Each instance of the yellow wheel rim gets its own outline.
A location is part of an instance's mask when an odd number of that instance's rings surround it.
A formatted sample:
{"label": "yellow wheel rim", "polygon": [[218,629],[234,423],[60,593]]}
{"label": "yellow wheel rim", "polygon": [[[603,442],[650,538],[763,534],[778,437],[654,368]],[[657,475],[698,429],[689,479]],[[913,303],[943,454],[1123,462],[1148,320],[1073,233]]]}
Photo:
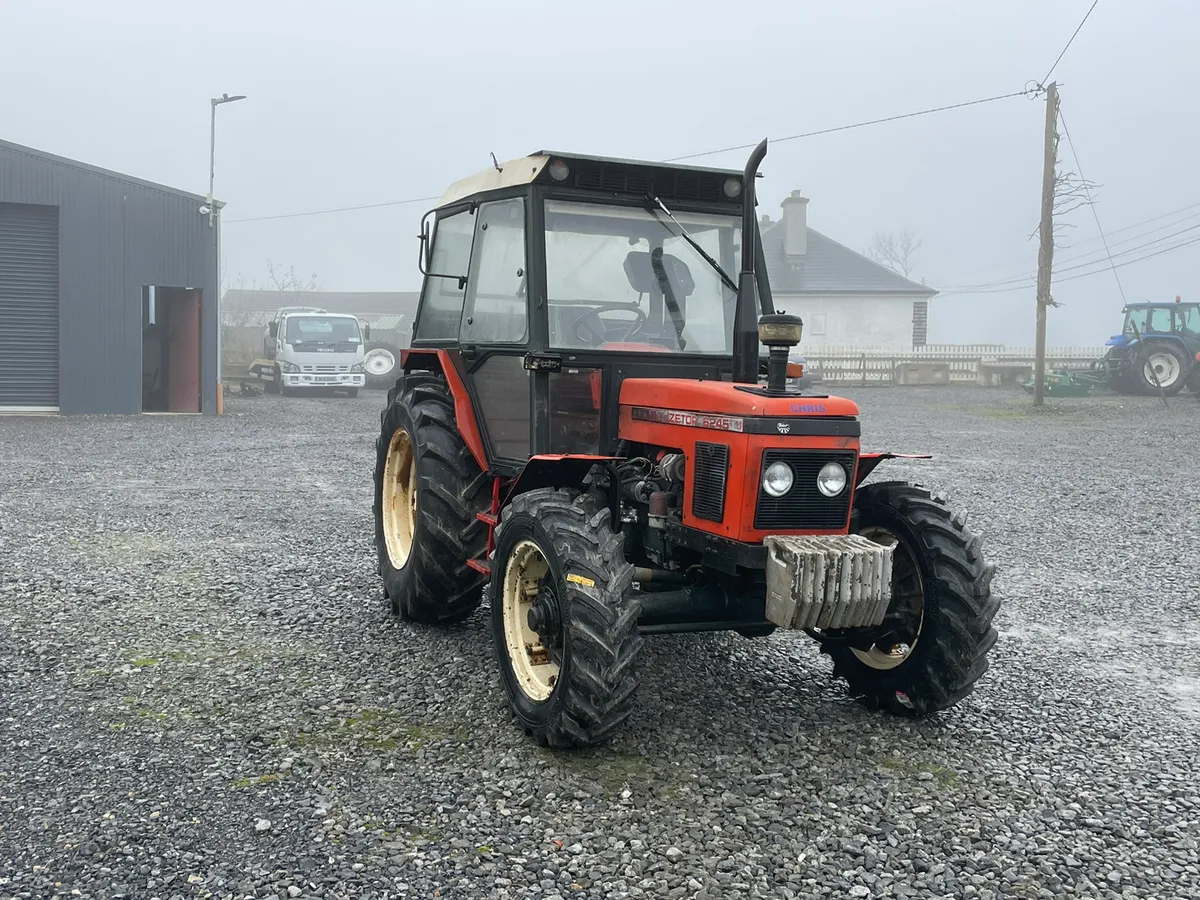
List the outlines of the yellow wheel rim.
{"label": "yellow wheel rim", "polygon": [[523,540],[511,552],[504,575],[502,595],[504,632],[509,661],[518,684],[523,693],[533,702],[545,702],[551,695],[559,675],[559,665],[553,661],[539,634],[529,627],[529,613],[550,570],[544,554],[532,540]]}
{"label": "yellow wheel rim", "polygon": [[385,542],[390,561],[394,568],[401,569],[407,564],[412,551],[417,508],[417,477],[413,443],[408,433],[401,429],[397,429],[390,440],[384,473],[382,495],[382,519]]}

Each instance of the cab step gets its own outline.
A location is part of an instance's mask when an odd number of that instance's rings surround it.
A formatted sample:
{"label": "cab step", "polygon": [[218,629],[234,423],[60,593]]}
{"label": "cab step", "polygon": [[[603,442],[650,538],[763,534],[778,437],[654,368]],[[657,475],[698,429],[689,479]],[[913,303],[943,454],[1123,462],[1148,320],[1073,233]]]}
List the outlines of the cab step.
{"label": "cab step", "polygon": [[471,559],[466,562],[468,566],[478,572],[486,576],[491,576],[491,567],[484,561],[475,559]]}

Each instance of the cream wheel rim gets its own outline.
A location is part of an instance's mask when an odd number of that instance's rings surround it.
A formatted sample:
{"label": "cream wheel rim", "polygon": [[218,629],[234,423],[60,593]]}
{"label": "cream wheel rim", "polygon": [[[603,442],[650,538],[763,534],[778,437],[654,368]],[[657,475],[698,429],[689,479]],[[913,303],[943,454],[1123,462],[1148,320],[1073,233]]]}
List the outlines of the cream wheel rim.
{"label": "cream wheel rim", "polygon": [[418,499],[416,465],[412,440],[406,431],[397,428],[390,440],[384,473],[381,508],[385,543],[392,566],[397,569],[403,568],[407,563],[412,551]]}
{"label": "cream wheel rim", "polygon": [[1158,385],[1165,389],[1173,387],[1182,372],[1178,359],[1172,354],[1167,352],[1157,352],[1150,355],[1145,371],[1146,382],[1153,384],[1156,378]]}
{"label": "cream wheel rim", "polygon": [[544,702],[550,698],[559,675],[559,665],[551,659],[548,648],[543,645],[542,637],[529,626],[529,614],[550,570],[544,554],[532,540],[521,540],[511,552],[504,574],[502,603],[505,641],[510,664],[519,688],[533,702]]}
{"label": "cream wheel rim", "polygon": [[867,650],[851,649],[855,656],[864,664],[874,669],[886,671],[897,668],[910,658],[920,638],[924,619],[924,582],[916,559],[905,543],[889,530],[881,527],[863,528],[860,535],[878,543],[894,543],[893,582],[893,596],[889,614],[899,604],[906,605],[918,620],[910,642],[899,642],[887,647],[873,646]]}

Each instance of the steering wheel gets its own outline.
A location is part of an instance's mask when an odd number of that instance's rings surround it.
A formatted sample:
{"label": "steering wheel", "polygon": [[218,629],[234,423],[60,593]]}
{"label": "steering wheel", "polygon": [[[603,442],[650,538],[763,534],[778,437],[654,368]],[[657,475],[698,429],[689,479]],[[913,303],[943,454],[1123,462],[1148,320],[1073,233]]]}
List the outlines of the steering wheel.
{"label": "steering wheel", "polygon": [[[607,332],[607,327],[598,315],[601,311],[610,309],[633,312],[635,317],[629,328],[617,341],[622,342],[627,341],[640,331],[648,321],[648,316],[640,307],[622,303],[602,303],[595,306],[576,319],[572,327],[573,335],[581,344],[602,344],[610,341]],[[582,336],[580,327],[582,323],[587,323],[587,329],[590,333],[590,337]]]}

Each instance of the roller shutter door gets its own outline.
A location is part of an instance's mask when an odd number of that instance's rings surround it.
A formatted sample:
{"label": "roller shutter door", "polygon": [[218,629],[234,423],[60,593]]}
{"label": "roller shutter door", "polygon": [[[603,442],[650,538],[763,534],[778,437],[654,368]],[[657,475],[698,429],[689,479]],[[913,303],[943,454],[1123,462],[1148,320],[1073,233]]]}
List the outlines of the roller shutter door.
{"label": "roller shutter door", "polygon": [[0,203],[0,409],[57,409],[59,402],[59,368],[58,211],[56,207],[21,205]]}

